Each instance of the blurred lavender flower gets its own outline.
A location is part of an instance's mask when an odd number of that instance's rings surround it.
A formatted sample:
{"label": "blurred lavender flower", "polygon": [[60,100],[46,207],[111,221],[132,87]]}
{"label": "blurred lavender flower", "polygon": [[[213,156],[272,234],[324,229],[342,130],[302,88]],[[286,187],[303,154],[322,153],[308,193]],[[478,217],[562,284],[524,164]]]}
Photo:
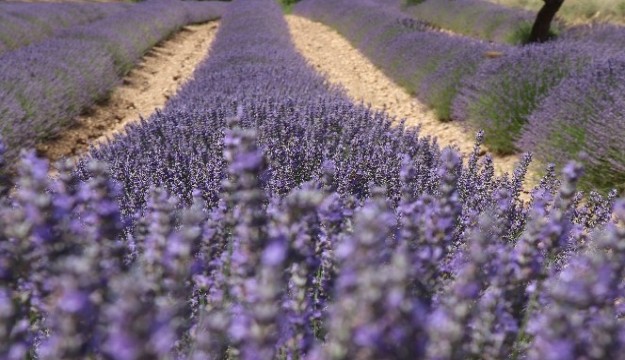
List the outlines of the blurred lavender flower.
{"label": "blurred lavender flower", "polygon": [[427,330],[428,330],[429,340],[427,350],[427,359],[466,359],[470,353],[469,345],[473,335],[468,326],[476,315],[476,302],[496,269],[494,262],[499,249],[498,243],[501,235],[498,225],[489,214],[485,213],[478,217],[478,226],[471,231],[467,245],[468,261],[464,263],[448,288],[441,297],[441,304],[429,314]]}
{"label": "blurred lavender flower", "polygon": [[618,318],[617,303],[623,299],[622,279],[625,274],[625,233],[622,227],[625,222],[625,203],[621,200],[616,204],[614,213],[617,223],[610,223],[603,232],[595,238],[594,249],[576,256],[560,274],[551,278],[547,287],[547,296],[550,302],[543,312],[533,318],[529,328],[534,338],[528,353],[529,359],[591,359],[622,358],[624,343],[625,329]]}

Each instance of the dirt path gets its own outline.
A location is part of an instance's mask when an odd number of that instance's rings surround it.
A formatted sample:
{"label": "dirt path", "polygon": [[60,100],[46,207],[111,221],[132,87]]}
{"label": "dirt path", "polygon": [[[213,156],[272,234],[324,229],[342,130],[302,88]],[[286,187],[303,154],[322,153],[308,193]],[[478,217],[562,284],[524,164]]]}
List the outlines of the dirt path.
{"label": "dirt path", "polygon": [[[421,126],[421,135],[437,137],[439,143],[443,146],[452,145],[457,147],[465,154],[471,153],[474,143],[474,134],[469,133],[459,125],[455,123],[445,123],[438,121],[433,112],[402,88],[396,84],[339,34],[331,28],[319,23],[293,15],[287,15],[286,18],[294,44],[301,54],[332,83],[342,85],[353,100],[369,104],[376,109],[384,110],[390,115],[400,119],[405,118],[408,125]],[[500,174],[506,172],[511,173],[517,160],[517,156],[494,156],[496,172]]]}
{"label": "dirt path", "polygon": [[217,21],[204,24],[186,26],[171,37],[151,49],[131,72],[123,78],[121,85],[114,89],[106,103],[96,105],[88,114],[78,117],[76,125],[54,140],[41,144],[37,148],[38,152],[52,161],[65,157],[77,157],[86,152],[92,144],[102,143],[114,134],[122,131],[127,124],[139,120],[140,116],[146,118],[158,108],[162,108],[168,99],[176,93],[178,87],[190,79],[195,68],[205,57],[215,36],[218,26]]}

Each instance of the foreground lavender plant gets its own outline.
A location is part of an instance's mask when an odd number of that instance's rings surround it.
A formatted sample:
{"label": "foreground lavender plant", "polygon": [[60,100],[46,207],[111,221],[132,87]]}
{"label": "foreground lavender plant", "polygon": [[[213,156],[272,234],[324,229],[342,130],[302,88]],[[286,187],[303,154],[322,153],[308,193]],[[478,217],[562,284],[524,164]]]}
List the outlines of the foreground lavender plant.
{"label": "foreground lavender plant", "polygon": [[619,319],[620,311],[617,304],[622,300],[622,280],[624,273],[624,247],[625,233],[622,227],[625,217],[625,203],[619,200],[614,209],[615,223],[609,224],[602,233],[595,238],[594,248],[576,256],[562,272],[551,279],[547,289],[548,304],[542,313],[533,318],[530,328],[535,339],[528,353],[530,359],[551,359],[580,358],[591,359],[623,358],[625,328]]}
{"label": "foreground lavender plant", "polygon": [[337,249],[337,254],[343,263],[337,281],[336,300],[330,311],[328,341],[323,350],[324,358],[335,359],[363,358],[370,359],[383,357],[398,358],[420,357],[423,353],[423,342],[414,340],[423,335],[423,312],[417,298],[411,298],[409,290],[409,263],[403,246],[392,257],[389,264],[380,269],[367,265],[373,263],[382,264],[386,262],[381,257],[385,252],[382,248],[394,242],[392,231],[395,226],[394,216],[385,209],[384,199],[373,199],[355,215],[354,235],[341,243]]}

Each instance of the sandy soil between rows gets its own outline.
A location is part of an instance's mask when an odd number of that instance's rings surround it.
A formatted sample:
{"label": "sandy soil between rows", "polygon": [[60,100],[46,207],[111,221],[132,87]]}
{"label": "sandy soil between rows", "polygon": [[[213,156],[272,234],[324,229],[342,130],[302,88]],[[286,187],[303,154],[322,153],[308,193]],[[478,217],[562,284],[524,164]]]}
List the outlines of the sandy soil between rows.
{"label": "sandy soil between rows", "polygon": [[[405,89],[395,83],[373,64],[344,38],[330,27],[295,15],[287,15],[286,18],[294,44],[307,61],[328,79],[331,83],[342,86],[354,101],[366,103],[375,109],[386,111],[390,115],[399,119],[406,119],[406,124],[410,126],[421,126],[421,135],[435,137],[441,146],[455,146],[464,154],[470,153],[474,145],[475,134],[468,133],[460,124],[439,121],[431,110],[417,99],[409,94]],[[496,174],[511,173],[518,160],[517,156],[502,157],[493,155],[496,170]]]}
{"label": "sandy soil between rows", "polygon": [[104,142],[115,134],[123,131],[124,127],[130,123],[149,116],[157,109],[162,108],[170,97],[174,95],[179,87],[190,79],[196,67],[207,55],[218,28],[217,21],[204,24],[186,26],[166,40],[151,49],[142,59],[135,68],[124,77],[120,86],[114,89],[107,101],[94,107],[86,114],[78,118],[75,126],[66,131],[59,138],[40,144],[37,148],[38,152],[52,161],[67,157],[79,157],[88,150],[90,145],[96,145]]}

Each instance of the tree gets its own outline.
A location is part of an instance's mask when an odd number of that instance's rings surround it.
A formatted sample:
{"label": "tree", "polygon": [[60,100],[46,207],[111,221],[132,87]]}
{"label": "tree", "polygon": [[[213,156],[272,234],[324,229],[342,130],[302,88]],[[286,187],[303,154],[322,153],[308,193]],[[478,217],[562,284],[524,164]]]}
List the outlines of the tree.
{"label": "tree", "polygon": [[549,40],[551,36],[550,31],[551,23],[560,8],[564,2],[564,0],[543,0],[545,3],[538,13],[530,34],[528,39],[528,43],[543,42]]}

